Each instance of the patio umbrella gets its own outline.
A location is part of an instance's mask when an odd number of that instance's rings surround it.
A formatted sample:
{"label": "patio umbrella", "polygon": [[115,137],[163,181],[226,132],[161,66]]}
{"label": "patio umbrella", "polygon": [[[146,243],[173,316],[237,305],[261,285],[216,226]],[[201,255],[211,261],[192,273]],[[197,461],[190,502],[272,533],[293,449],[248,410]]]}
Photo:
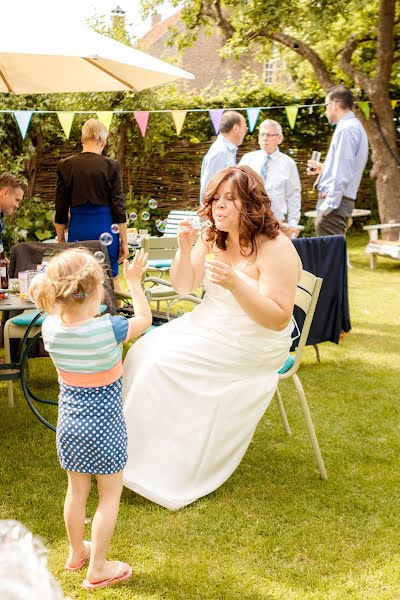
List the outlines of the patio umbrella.
{"label": "patio umbrella", "polygon": [[69,25],[61,19],[52,23],[45,19],[34,22],[27,18],[18,21],[18,26],[3,21],[0,39],[0,92],[17,94],[85,92],[141,90],[173,81],[181,78],[194,79],[193,75],[146,54],[93,31],[81,25]]}

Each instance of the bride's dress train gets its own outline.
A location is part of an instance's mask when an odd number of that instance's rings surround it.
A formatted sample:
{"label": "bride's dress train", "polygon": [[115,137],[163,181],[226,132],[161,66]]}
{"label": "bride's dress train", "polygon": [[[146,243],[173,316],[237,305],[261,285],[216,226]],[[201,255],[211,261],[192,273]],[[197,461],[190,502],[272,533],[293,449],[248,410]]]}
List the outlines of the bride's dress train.
{"label": "bride's dress train", "polygon": [[[178,509],[213,491],[225,482],[238,466],[249,445],[257,425],[272,398],[278,382],[278,371],[286,360],[291,343],[292,322],[281,332],[266,329],[252,322],[228,290],[206,281],[206,293],[202,303],[191,312],[164,325],[145,335],[131,347],[125,359],[123,392],[125,417],[128,431],[128,460],[124,473],[124,485],[143,496],[169,509]],[[242,272],[237,271],[242,278],[256,289],[259,283]]]}

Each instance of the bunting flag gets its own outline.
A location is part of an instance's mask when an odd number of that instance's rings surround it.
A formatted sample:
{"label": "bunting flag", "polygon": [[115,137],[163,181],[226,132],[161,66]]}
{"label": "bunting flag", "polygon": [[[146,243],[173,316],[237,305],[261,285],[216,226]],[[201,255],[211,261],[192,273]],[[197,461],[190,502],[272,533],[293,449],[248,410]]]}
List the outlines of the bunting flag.
{"label": "bunting flag", "polygon": [[293,105],[291,106],[286,106],[285,109],[288,121],[291,129],[294,129],[298,112],[299,106],[297,105]]}
{"label": "bunting flag", "polygon": [[69,139],[70,134],[74,117],[75,113],[73,112],[65,111],[61,111],[63,112],[57,112],[57,115],[59,119],[62,128],[66,137],[66,139]]}
{"label": "bunting flag", "polygon": [[187,111],[185,110],[175,110],[171,111],[172,116],[175,126],[177,135],[180,135],[182,128],[186,118]]}
{"label": "bunting flag", "polygon": [[259,108],[249,108],[247,109],[246,109],[250,132],[253,132],[261,109]]}
{"label": "bunting flag", "polygon": [[20,111],[16,110],[18,111],[13,111],[13,114],[16,120],[21,134],[24,140],[28,129],[33,112],[34,111]]}
{"label": "bunting flag", "polygon": [[134,111],[134,115],[142,135],[144,137],[146,132],[148,123],[149,115],[149,111]]}
{"label": "bunting flag", "polygon": [[109,130],[111,123],[113,115],[113,111],[98,111],[96,114],[99,121],[106,126],[107,129]]}
{"label": "bunting flag", "polygon": [[363,112],[367,119],[369,118],[370,114],[370,106],[369,102],[365,101],[359,101],[361,100],[357,101],[357,102],[359,109]]}
{"label": "bunting flag", "polygon": [[308,114],[311,114],[309,115],[313,114],[314,110],[314,109],[313,105],[311,105],[308,110]]}
{"label": "bunting flag", "polygon": [[209,109],[209,113],[214,129],[215,133],[218,134],[222,117],[223,115],[224,109]]}
{"label": "bunting flag", "polygon": [[398,102],[398,100],[391,100],[391,104],[393,111],[396,107]]}

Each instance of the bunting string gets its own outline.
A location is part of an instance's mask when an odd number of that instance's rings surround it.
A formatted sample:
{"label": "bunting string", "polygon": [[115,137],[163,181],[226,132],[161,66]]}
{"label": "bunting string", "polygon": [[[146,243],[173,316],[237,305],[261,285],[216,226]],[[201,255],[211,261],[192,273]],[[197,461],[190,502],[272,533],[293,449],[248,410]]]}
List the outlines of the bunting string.
{"label": "bunting string", "polygon": [[[160,113],[170,113],[178,136],[180,135],[188,113],[208,113],[216,135],[218,134],[223,113],[228,110],[242,111],[246,112],[250,133],[255,129],[261,111],[284,109],[290,129],[294,129],[299,110],[307,109],[309,115],[313,114],[315,108],[324,107],[323,103],[315,103],[311,104],[305,104],[247,107],[211,108],[194,108],[182,110],[164,109],[157,109],[145,111],[127,110],[102,111],[90,110],[63,111],[49,110],[20,110],[0,109],[0,114],[11,114],[16,121],[22,138],[25,139],[33,115],[56,114],[66,138],[69,138],[75,115],[96,115],[101,122],[109,129],[114,115],[119,116],[133,114],[143,138],[146,134],[150,115]],[[369,101],[359,100],[355,103],[368,119],[371,113],[371,107]],[[390,103],[394,111],[400,101],[394,98]]]}

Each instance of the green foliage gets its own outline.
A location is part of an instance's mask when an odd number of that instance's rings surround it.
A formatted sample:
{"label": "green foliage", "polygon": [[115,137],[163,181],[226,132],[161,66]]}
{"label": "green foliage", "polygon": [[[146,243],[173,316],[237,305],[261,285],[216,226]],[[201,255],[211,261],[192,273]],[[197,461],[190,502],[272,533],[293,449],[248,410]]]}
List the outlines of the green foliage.
{"label": "green foliage", "polygon": [[8,251],[12,245],[24,241],[41,241],[53,238],[55,233],[53,222],[54,211],[45,204],[37,197],[33,197],[24,200],[19,209],[6,219],[6,225],[3,236],[5,247]]}
{"label": "green foliage", "polygon": [[[149,207],[150,196],[142,196],[138,197],[133,195],[132,192],[128,192],[125,196],[127,215],[127,221],[128,227],[133,227],[138,229],[146,229],[153,235],[158,235],[156,223],[157,219],[160,219],[160,212],[159,208],[153,209]],[[150,218],[146,220],[141,217],[145,213],[150,214]],[[137,215],[136,219],[131,218],[132,213]]]}

